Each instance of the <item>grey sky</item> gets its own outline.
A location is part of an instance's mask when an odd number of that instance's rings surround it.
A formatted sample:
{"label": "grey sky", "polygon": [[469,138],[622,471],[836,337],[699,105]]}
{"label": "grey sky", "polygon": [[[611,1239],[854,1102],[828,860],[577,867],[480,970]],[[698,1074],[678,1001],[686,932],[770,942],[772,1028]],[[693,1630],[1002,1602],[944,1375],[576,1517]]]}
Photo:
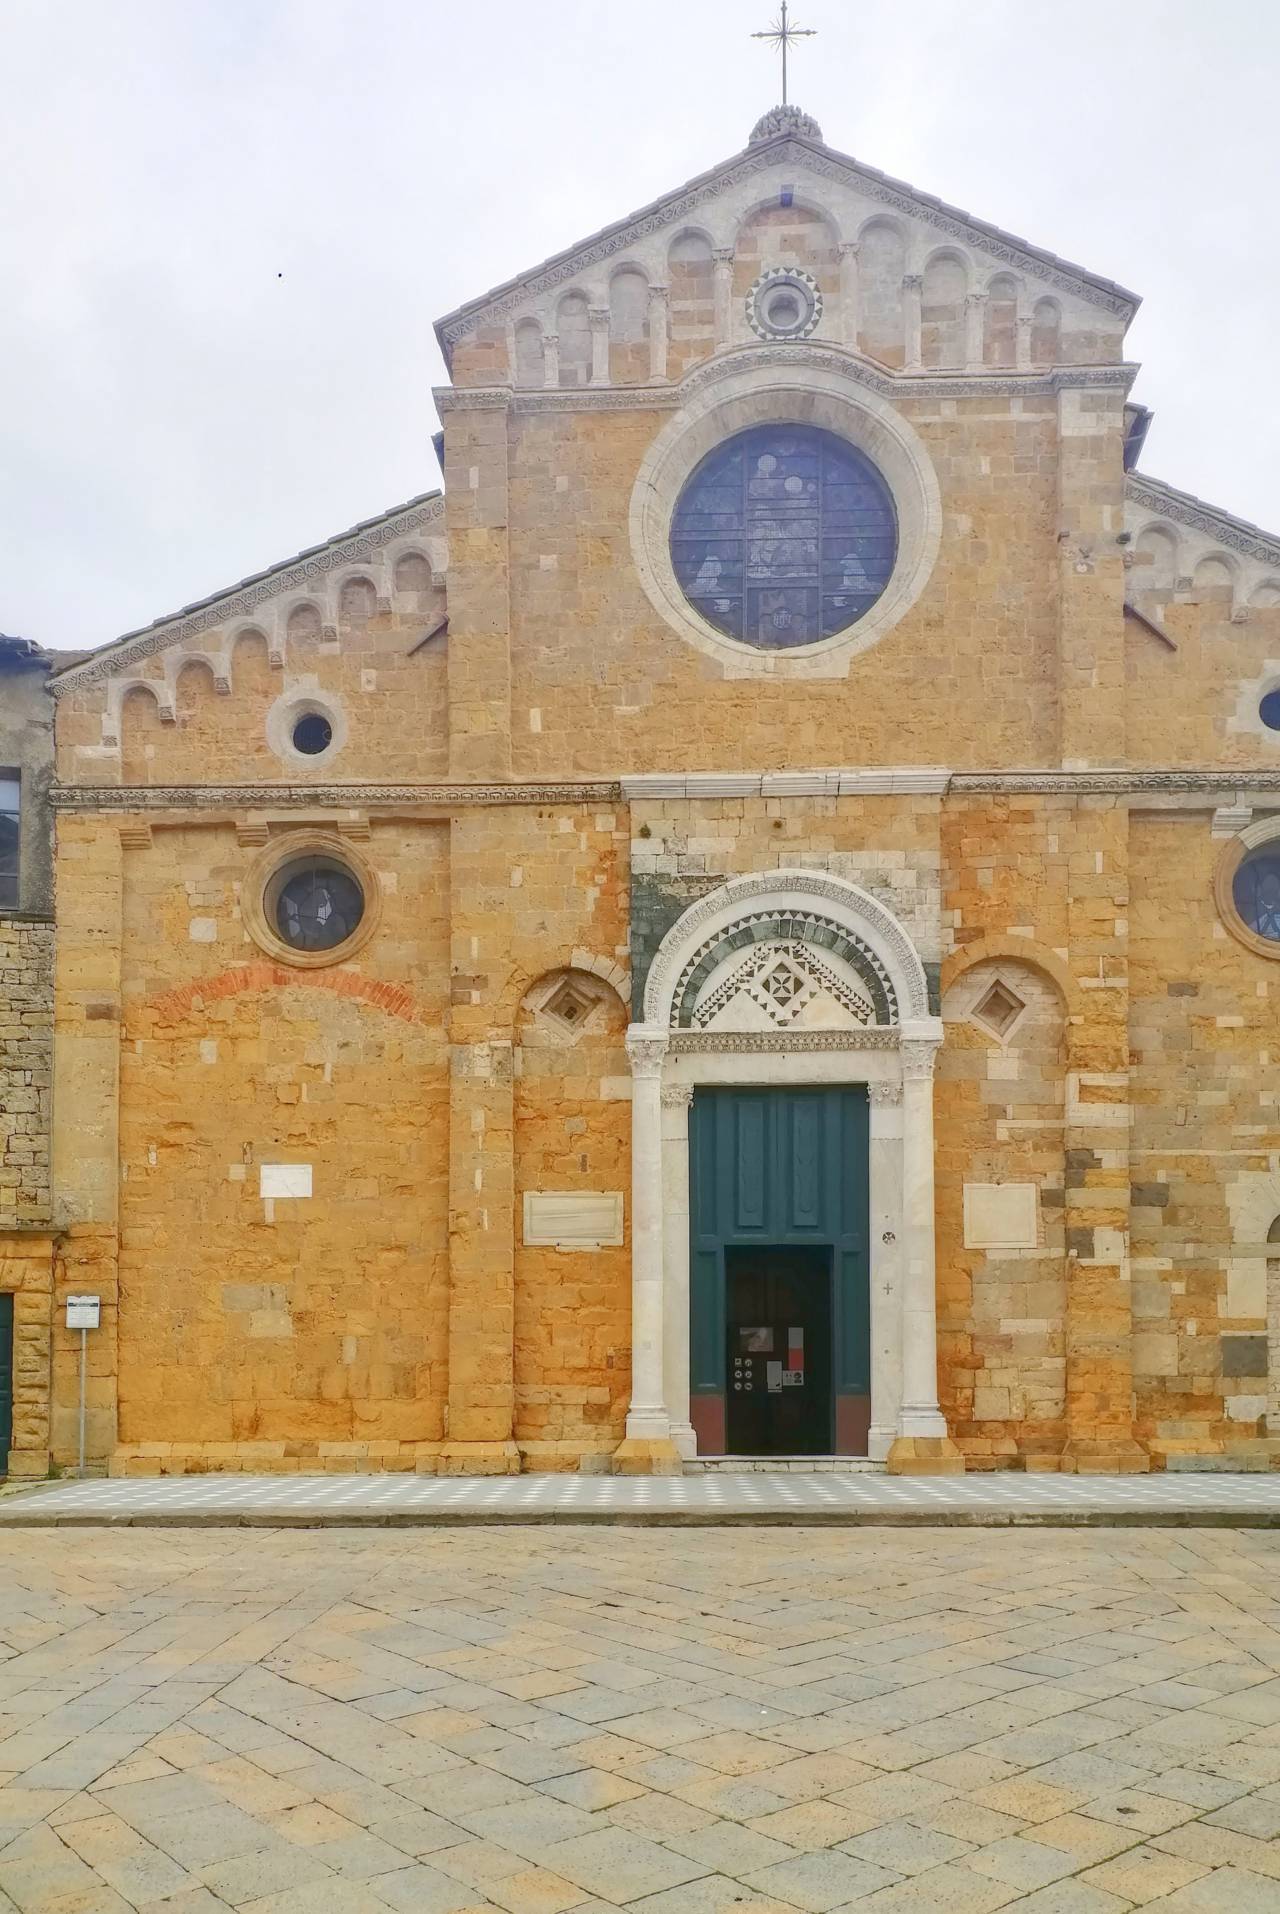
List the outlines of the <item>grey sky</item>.
{"label": "grey sky", "polygon": [[[430,387],[442,378],[432,319],[735,152],[779,90],[775,57],[747,36],[776,13],[775,0],[558,0],[0,0],[0,389],[0,628],[63,647],[101,643],[438,483]],[[795,19],[822,34],[794,56],[791,96],[818,118],[830,143],[1143,294],[1129,349],[1144,365],[1135,394],[1157,410],[1144,469],[1280,531],[1276,342],[1280,255],[1274,245],[1280,8],[1260,0],[910,0],[796,0]]]}

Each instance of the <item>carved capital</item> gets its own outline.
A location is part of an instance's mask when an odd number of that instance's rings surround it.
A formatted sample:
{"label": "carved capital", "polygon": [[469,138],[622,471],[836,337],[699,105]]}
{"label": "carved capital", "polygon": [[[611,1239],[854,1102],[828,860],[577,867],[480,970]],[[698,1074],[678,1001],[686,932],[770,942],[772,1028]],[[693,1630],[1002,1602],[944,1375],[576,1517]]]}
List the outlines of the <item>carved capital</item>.
{"label": "carved capital", "polygon": [[661,1092],[661,1104],[666,1107],[687,1109],[692,1103],[694,1092],[694,1086],[687,1084],[672,1084],[664,1087]]}
{"label": "carved capital", "polygon": [[900,1047],[903,1077],[904,1081],[918,1081],[931,1079],[933,1075],[938,1048],[933,1042],[903,1041]]}
{"label": "carved capital", "polygon": [[658,1025],[631,1025],[626,1034],[626,1047],[633,1079],[654,1079],[659,1077],[669,1044],[668,1033]]}
{"label": "carved capital", "polygon": [[902,1102],[902,1085],[895,1081],[879,1081],[868,1084],[868,1095],[870,1103],[877,1106],[896,1106]]}
{"label": "carved capital", "polygon": [[904,291],[919,292],[922,287],[922,274],[908,274],[903,277],[902,284]]}
{"label": "carved capital", "polygon": [[593,330],[607,330],[610,320],[610,310],[607,306],[601,307],[589,307],[589,323]]}
{"label": "carved capital", "polygon": [[713,249],[712,258],[716,266],[732,266],[735,256],[733,247]]}
{"label": "carved capital", "polygon": [[840,259],[858,259],[861,249],[859,241],[842,242],[838,249]]}

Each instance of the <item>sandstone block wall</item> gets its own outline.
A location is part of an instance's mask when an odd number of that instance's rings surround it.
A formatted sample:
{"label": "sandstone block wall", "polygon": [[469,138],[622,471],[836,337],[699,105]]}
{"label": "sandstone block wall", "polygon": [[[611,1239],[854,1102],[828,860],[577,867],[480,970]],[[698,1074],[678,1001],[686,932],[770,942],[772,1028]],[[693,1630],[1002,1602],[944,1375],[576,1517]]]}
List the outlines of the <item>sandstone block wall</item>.
{"label": "sandstone block wall", "polygon": [[48,1225],[52,1190],[50,1184],[51,1049],[53,1012],[53,925],[47,919],[0,915],[0,1232],[15,1225]]}

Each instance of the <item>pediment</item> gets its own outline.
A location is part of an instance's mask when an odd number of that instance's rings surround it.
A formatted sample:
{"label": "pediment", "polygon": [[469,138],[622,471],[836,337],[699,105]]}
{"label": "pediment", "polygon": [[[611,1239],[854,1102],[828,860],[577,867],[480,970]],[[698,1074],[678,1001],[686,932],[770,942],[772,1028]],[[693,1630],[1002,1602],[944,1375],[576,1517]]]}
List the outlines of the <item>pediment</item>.
{"label": "pediment", "polygon": [[451,369],[455,346],[474,333],[516,324],[525,315],[546,319],[566,289],[581,290],[593,306],[607,300],[610,277],[623,265],[633,264],[654,283],[663,280],[669,242],[685,232],[701,234],[715,253],[732,248],[745,216],[785,195],[812,199],[830,219],[839,246],[856,245],[867,226],[878,219],[890,222],[904,236],[908,272],[916,272],[940,248],[953,247],[971,266],[976,287],[1003,271],[1015,274],[1026,291],[1051,294],[1108,320],[1119,339],[1136,309],[1139,296],[1119,285],[837,151],[794,127],[813,124],[796,112],[776,135],[756,139],[742,152],[620,220],[489,291],[439,320],[435,331]]}

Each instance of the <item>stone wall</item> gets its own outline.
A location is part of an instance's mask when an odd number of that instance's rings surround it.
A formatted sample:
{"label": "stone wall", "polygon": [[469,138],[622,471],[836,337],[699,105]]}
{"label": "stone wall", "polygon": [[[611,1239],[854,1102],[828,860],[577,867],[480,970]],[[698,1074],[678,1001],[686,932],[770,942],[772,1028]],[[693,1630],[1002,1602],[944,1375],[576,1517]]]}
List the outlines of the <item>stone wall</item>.
{"label": "stone wall", "polygon": [[46,919],[0,914],[0,1231],[21,1225],[48,1225],[51,1209],[50,1172],[50,1107],[53,1000],[53,925]]}

